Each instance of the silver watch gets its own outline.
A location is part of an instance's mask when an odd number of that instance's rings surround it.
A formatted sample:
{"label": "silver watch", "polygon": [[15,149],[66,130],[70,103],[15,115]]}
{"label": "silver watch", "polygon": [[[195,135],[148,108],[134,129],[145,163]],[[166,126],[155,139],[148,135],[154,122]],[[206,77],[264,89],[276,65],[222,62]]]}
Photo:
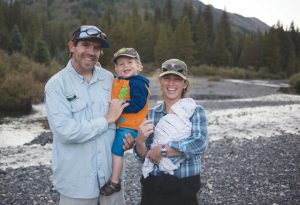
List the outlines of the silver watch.
{"label": "silver watch", "polygon": [[161,154],[163,157],[167,157],[167,152],[166,145],[165,144],[161,146]]}

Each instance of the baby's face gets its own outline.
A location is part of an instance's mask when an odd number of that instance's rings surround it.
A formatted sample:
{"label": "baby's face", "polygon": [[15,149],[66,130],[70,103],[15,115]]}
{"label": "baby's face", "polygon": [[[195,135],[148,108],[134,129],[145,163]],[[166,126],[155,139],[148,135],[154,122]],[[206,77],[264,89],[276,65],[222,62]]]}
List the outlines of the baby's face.
{"label": "baby's face", "polygon": [[137,75],[141,67],[138,61],[135,59],[127,57],[122,57],[124,56],[117,58],[115,66],[115,70],[117,74],[125,78],[127,78],[131,76]]}

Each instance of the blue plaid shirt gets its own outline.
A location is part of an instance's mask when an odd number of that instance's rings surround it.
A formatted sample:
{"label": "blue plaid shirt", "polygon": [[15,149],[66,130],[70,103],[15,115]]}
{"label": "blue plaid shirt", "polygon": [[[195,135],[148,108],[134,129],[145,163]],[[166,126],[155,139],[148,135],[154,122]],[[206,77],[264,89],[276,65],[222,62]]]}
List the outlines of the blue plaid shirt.
{"label": "blue plaid shirt", "polygon": [[[208,143],[207,134],[207,124],[205,112],[202,106],[197,106],[191,118],[192,126],[192,134],[181,140],[177,141],[173,141],[168,144],[171,148],[180,152],[183,154],[181,157],[168,157],[175,163],[183,159],[185,159],[180,163],[180,167],[174,171],[174,176],[181,178],[189,177],[197,175],[200,175],[201,167],[201,158],[200,154],[206,151]],[[164,104],[161,104],[149,110],[148,117],[149,120],[153,120],[155,126],[162,117],[166,115]],[[149,151],[151,145],[153,141],[154,134],[151,134],[146,141],[146,145]],[[153,171],[150,174],[157,176],[161,174],[159,168],[156,164]],[[136,147],[134,145],[134,154],[136,158],[143,162],[144,158],[140,157],[136,151]]]}

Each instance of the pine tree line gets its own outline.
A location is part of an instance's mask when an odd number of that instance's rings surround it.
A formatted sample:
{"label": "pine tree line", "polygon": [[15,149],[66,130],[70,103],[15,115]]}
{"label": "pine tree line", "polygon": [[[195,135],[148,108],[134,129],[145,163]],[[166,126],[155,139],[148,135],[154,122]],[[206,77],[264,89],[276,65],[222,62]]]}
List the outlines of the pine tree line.
{"label": "pine tree line", "polygon": [[[65,46],[73,30],[80,24],[94,24],[100,26],[107,34],[111,45],[110,49],[106,49],[101,61],[103,65],[111,65],[111,58],[114,52],[121,47],[133,47],[137,49],[144,63],[154,63],[159,66],[163,60],[170,58],[179,58],[196,67],[203,64],[226,67],[239,67],[276,74],[281,77],[287,77],[300,71],[300,35],[299,31],[292,22],[289,29],[284,29],[280,22],[265,33],[245,34],[235,34],[231,29],[227,12],[224,11],[219,22],[215,23],[210,6],[199,8],[196,12],[191,2],[187,0],[179,14],[173,7],[172,0],[167,0],[162,8],[156,5],[155,9],[149,9],[149,5],[145,5],[145,9],[141,12],[135,1],[131,3],[132,9],[126,14],[118,14],[111,5],[101,9],[101,15],[96,16],[72,6],[74,19],[59,22],[53,21],[53,14],[48,9],[46,13],[37,12],[25,8],[23,4],[16,1],[10,4],[0,1],[0,48],[9,53],[20,52],[37,62],[49,65],[52,59],[56,59],[64,65],[68,57],[65,51]],[[50,4],[54,1],[46,1]],[[151,2],[155,5],[155,1]]]}

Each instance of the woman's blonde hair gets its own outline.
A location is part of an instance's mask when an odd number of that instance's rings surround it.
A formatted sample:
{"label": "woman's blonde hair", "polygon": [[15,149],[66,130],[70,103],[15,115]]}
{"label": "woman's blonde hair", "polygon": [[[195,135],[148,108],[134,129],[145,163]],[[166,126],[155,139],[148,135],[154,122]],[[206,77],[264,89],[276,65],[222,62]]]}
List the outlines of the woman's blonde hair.
{"label": "woman's blonde hair", "polygon": [[181,94],[181,98],[187,97],[186,96],[188,91],[190,87],[190,82],[187,78],[186,80],[183,80],[187,83],[187,87],[183,89],[182,93]]}

